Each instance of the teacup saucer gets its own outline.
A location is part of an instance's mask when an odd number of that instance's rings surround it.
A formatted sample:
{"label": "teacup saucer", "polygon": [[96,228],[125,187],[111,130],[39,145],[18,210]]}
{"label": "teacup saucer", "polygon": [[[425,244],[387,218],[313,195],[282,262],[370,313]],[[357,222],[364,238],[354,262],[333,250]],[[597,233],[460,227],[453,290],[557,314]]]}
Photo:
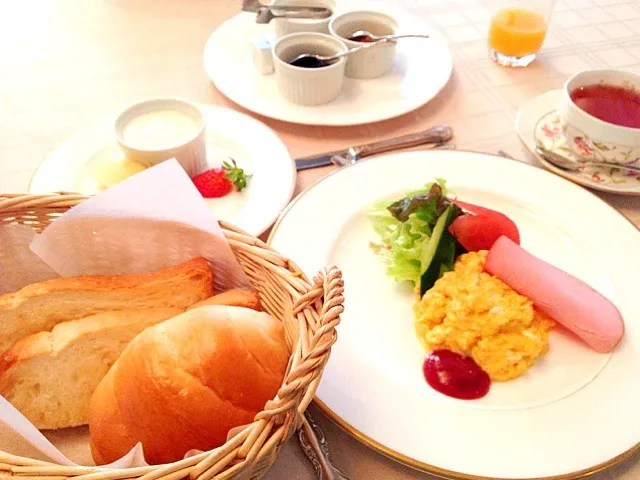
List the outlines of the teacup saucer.
{"label": "teacup saucer", "polygon": [[[358,125],[390,119],[417,109],[434,98],[448,82],[453,68],[452,58],[446,42],[441,35],[431,29],[419,18],[403,12],[394,6],[388,13],[398,21],[398,33],[428,33],[429,39],[410,39],[399,41],[392,71],[378,78],[367,80],[346,78],[339,96],[329,103],[315,106],[302,106],[287,101],[279,94],[274,75],[261,75],[253,65],[251,43],[253,39],[269,37],[272,31],[269,25],[259,25],[255,23],[255,14],[243,12],[226,21],[209,38],[204,50],[204,68],[218,90],[232,101],[250,111],[270,118],[298,124],[336,126]],[[349,2],[348,10],[355,10],[356,4]],[[375,9],[385,13],[385,9],[376,5]],[[336,13],[343,13],[339,8]]]}
{"label": "teacup saucer", "polygon": [[616,168],[596,167],[585,165],[579,171],[571,172],[557,168],[535,153],[536,146],[541,146],[558,154],[575,160],[575,154],[571,151],[564,133],[565,125],[557,110],[562,98],[562,90],[558,89],[544,93],[530,100],[519,109],[516,118],[516,130],[522,142],[533,155],[549,170],[576,183],[596,190],[614,193],[634,195],[640,195],[640,174],[633,174]]}
{"label": "teacup saucer", "polygon": [[[211,105],[198,104],[206,123],[207,164],[209,168],[218,167],[224,161],[232,158],[252,176],[244,190],[219,198],[204,199],[217,219],[226,221],[256,237],[268,229],[289,201],[295,187],[295,167],[287,148],[277,135],[262,123],[248,116],[230,109]],[[29,193],[46,193],[58,191],[76,192],[88,195],[95,194],[95,181],[92,177],[92,167],[97,164],[117,160],[122,156],[115,137],[114,124],[117,114],[109,115],[82,129],[51,152],[39,166],[31,182]]]}

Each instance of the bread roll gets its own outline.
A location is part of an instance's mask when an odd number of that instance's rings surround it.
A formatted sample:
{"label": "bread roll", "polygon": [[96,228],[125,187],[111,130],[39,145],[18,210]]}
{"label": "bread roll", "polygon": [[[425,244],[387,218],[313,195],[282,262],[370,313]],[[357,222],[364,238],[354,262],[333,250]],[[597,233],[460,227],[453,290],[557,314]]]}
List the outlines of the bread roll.
{"label": "bread roll", "polygon": [[135,309],[106,312],[56,325],[51,332],[40,332],[20,340],[0,357],[0,393],[39,429],[56,429],[87,424],[90,402],[94,390],[129,342],[145,328],[180,314],[183,310],[171,307]]}
{"label": "bread roll", "polygon": [[[96,465],[103,465],[119,458],[137,443],[136,439],[130,434],[122,419],[122,415],[117,402],[113,397],[113,379],[117,361],[93,392],[92,402],[97,402],[100,398],[99,412],[93,410],[89,421],[91,433],[90,442],[91,453]],[[96,448],[95,443],[100,445],[100,451]],[[128,450],[123,446],[129,446]]]}
{"label": "bread roll", "polygon": [[267,401],[274,398],[282,382],[290,354],[285,342],[283,325],[268,314],[240,307],[202,306],[145,330],[128,345],[112,369],[95,391],[90,406],[89,423],[94,459],[97,464],[109,463],[127,453],[138,441],[142,442],[146,460],[153,464],[178,461],[191,449],[208,450],[224,444],[229,429],[252,422],[256,414],[263,409]]}
{"label": "bread roll", "polygon": [[17,292],[0,296],[0,352],[4,352],[15,342],[30,335],[43,331],[49,331],[58,323],[78,319],[100,312],[135,308],[158,307],[175,307],[184,310],[191,305],[213,295],[213,273],[204,258],[195,258],[180,265],[165,268],[153,273],[136,275],[90,276],[83,276],[60,278],[29,285]]}
{"label": "bread roll", "polygon": [[233,289],[213,296],[197,303],[189,307],[188,310],[194,309],[204,305],[218,305],[235,306],[249,308],[258,311],[263,311],[259,295],[254,291],[242,289]]}

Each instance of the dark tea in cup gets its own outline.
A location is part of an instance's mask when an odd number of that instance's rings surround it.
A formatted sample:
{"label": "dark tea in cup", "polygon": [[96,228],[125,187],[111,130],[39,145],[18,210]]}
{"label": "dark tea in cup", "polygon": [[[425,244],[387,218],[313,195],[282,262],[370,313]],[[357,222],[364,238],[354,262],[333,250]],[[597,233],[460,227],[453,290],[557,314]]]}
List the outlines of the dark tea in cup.
{"label": "dark tea in cup", "polygon": [[640,129],[640,93],[628,88],[613,85],[601,84],[593,84],[579,87],[570,92],[570,97],[577,107],[596,118],[615,125],[624,127]]}

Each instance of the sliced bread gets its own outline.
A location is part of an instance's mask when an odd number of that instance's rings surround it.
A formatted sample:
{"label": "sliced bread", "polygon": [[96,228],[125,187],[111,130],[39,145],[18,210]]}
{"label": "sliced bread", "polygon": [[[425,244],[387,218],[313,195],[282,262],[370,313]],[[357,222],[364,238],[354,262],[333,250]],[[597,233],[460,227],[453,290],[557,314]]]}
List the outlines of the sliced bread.
{"label": "sliced bread", "polygon": [[172,307],[159,307],[122,310],[101,313],[80,319],[61,323],[55,326],[51,332],[40,332],[18,341],[0,357],[0,393],[39,429],[55,429],[87,424],[91,395],[129,342],[144,329],[182,313],[183,309]]}
{"label": "sliced bread", "polygon": [[20,339],[42,331],[49,331],[58,323],[81,318],[100,312],[133,308],[164,307],[174,307],[184,309],[213,295],[213,273],[204,258],[195,258],[180,265],[162,269],[153,273],[136,275],[92,276],[83,276],[60,278],[29,285],[17,292],[0,296],[0,352],[4,352]]}
{"label": "sliced bread", "polygon": [[215,295],[209,298],[194,304],[187,308],[189,310],[207,305],[214,305],[235,306],[247,308],[258,311],[263,311],[260,298],[257,292],[243,289],[232,289]]}

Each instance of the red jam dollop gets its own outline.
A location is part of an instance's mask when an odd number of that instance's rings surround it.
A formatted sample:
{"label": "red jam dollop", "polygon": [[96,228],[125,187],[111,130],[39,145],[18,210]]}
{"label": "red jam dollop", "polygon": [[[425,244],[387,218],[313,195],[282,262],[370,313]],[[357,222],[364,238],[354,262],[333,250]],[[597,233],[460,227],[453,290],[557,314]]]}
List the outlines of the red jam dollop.
{"label": "red jam dollop", "polygon": [[349,40],[357,42],[368,43],[372,43],[376,41],[376,39],[368,35],[356,35],[351,37],[350,36]]}
{"label": "red jam dollop", "polygon": [[442,349],[431,352],[426,358],[423,365],[424,376],[428,384],[437,391],[443,394],[457,399],[470,400],[482,398],[488,393],[491,383],[489,376],[469,357],[465,357],[451,351]]}
{"label": "red jam dollop", "polygon": [[605,122],[624,127],[640,129],[640,93],[634,90],[612,85],[600,84],[593,84],[580,87],[570,92],[570,96],[572,100],[580,109],[593,116]]}

